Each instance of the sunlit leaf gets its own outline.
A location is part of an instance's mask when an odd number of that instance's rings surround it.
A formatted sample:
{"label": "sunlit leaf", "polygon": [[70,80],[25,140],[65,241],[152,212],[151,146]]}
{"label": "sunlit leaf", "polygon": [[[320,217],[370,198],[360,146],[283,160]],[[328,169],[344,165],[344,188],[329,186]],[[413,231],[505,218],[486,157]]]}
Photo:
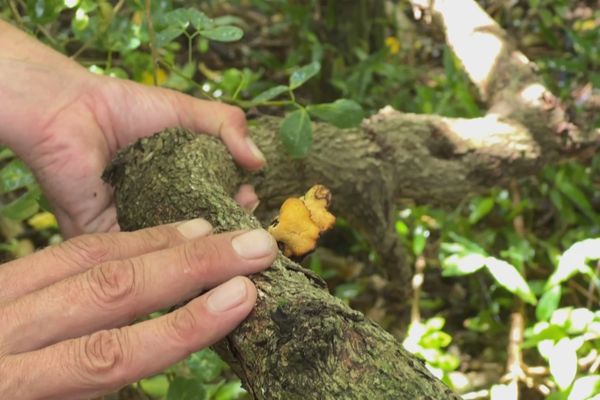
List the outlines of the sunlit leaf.
{"label": "sunlit leaf", "polygon": [[443,270],[442,275],[447,277],[450,276],[459,276],[471,274],[479,270],[485,266],[486,257],[475,253],[469,253],[471,254],[461,255],[455,254],[446,258],[442,262]]}
{"label": "sunlit leaf", "polygon": [[575,400],[588,399],[592,396],[596,394],[600,393],[600,375],[589,375],[577,379],[573,384],[573,386],[568,396],[568,400]]}
{"label": "sunlit leaf", "polygon": [[273,99],[286,92],[290,89],[284,85],[279,85],[266,90],[255,97],[252,101],[253,104],[259,104]]}
{"label": "sunlit leaf", "polygon": [[293,157],[302,157],[307,154],[312,144],[312,132],[311,121],[309,116],[305,109],[300,109],[287,115],[280,126],[279,136],[287,152]]}
{"label": "sunlit leaf", "polygon": [[220,26],[207,30],[203,30],[199,31],[200,35],[208,39],[216,41],[225,42],[231,42],[239,40],[243,37],[243,32],[240,28],[233,26]]}
{"label": "sunlit leaf", "polygon": [[548,281],[547,287],[558,285],[578,273],[589,274],[593,274],[590,268],[587,264],[588,261],[600,259],[600,238],[595,239],[587,239],[576,243],[566,250],[560,258],[558,266]]}
{"label": "sunlit leaf", "polygon": [[420,342],[423,347],[432,348],[442,348],[447,346],[452,342],[452,337],[448,334],[444,332],[440,331],[435,331],[437,332],[432,332],[425,335],[421,338]]}
{"label": "sunlit leaf", "polygon": [[497,384],[492,386],[490,393],[490,400],[519,400],[518,393],[518,387],[516,382],[512,382],[508,384]]}
{"label": "sunlit leaf", "polygon": [[586,308],[576,308],[571,310],[568,321],[567,332],[572,335],[581,334],[587,331],[588,326],[594,319],[594,313],[590,310]]}
{"label": "sunlit leaf", "polygon": [[357,103],[351,100],[345,99],[339,99],[334,102],[330,103],[311,105],[307,107],[307,111],[312,115],[341,129],[355,127],[362,121],[364,114],[361,106]]}
{"label": "sunlit leaf", "polygon": [[548,358],[550,372],[560,389],[563,390],[567,389],[571,384],[575,378],[577,371],[577,363],[576,344],[568,338],[564,338],[555,344],[549,355],[549,360]]}
{"label": "sunlit leaf", "polygon": [[247,393],[243,388],[240,380],[234,380],[223,384],[211,398],[215,400],[235,400],[240,398]]}
{"label": "sunlit leaf", "polygon": [[308,80],[317,74],[320,70],[321,66],[319,62],[314,62],[296,70],[291,74],[289,82],[289,86],[291,90],[298,88]]}
{"label": "sunlit leaf", "polygon": [[169,382],[167,377],[163,374],[148,378],[142,379],[139,383],[143,391],[147,394],[153,397],[161,398],[167,395],[169,387]]}
{"label": "sunlit leaf", "polygon": [[520,297],[522,300],[531,304],[536,304],[536,298],[526,281],[514,266],[503,260],[498,259],[494,257],[488,257],[485,262],[488,270],[493,276],[497,283],[512,293]]}

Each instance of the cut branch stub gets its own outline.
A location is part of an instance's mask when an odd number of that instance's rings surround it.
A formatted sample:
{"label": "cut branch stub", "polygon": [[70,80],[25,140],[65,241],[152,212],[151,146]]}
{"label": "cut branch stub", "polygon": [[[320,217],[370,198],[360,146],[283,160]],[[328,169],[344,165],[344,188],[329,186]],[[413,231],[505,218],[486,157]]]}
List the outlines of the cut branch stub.
{"label": "cut branch stub", "polygon": [[[249,318],[215,348],[242,379],[244,386],[255,399],[411,399],[460,399],[430,374],[422,363],[405,351],[394,337],[323,289],[322,282],[280,254],[269,270],[251,277],[259,292],[257,305]],[[204,135],[196,135],[181,129],[169,129],[122,150],[105,173],[105,178],[114,185],[119,224],[125,231],[203,216],[212,223],[216,231],[257,228],[261,224],[235,203],[231,197],[244,178],[244,173],[235,166],[225,148],[217,139]]]}

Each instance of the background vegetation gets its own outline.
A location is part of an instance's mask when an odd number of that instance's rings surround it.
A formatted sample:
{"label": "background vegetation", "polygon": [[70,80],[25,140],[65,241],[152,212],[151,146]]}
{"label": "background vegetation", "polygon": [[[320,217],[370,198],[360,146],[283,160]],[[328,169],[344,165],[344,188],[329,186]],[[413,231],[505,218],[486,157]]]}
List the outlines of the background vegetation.
{"label": "background vegetation", "polygon": [[[582,161],[571,160],[546,168],[540,175],[462,202],[455,210],[442,210],[405,203],[395,226],[415,267],[414,298],[401,316],[378,315],[377,284],[381,274],[376,255],[343,220],[323,241],[323,247],[304,262],[328,281],[331,291],[389,328],[398,318],[408,322],[395,334],[402,335],[406,348],[424,358],[430,369],[467,399],[600,399],[600,168],[600,155]],[[287,114],[279,133],[290,154],[300,157],[311,149],[311,117],[348,128],[388,104],[401,111],[467,117],[482,115],[481,107],[458,62],[434,26],[415,21],[412,7],[405,1],[325,1],[233,0],[178,1],[0,0],[0,15],[99,74],[163,86],[243,106],[250,120],[259,114]],[[503,27],[522,51],[537,64],[548,86],[578,113],[584,112],[577,107],[600,88],[600,2],[594,1],[540,0],[479,1]],[[4,239],[0,247],[6,259],[27,255],[36,248],[61,241],[56,224],[35,181],[23,163],[6,148],[0,152],[0,230]],[[124,389],[114,398],[143,399],[239,399],[247,397],[240,384],[214,352],[205,349],[158,375]],[[524,332],[523,346],[511,346],[511,334]],[[600,120],[599,115],[578,115],[584,118]]]}

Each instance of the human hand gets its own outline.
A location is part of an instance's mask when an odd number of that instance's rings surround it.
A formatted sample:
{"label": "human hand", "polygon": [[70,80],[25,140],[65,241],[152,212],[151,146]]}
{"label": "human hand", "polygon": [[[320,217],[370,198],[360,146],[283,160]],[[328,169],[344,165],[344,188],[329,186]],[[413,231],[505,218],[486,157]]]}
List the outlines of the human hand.
{"label": "human hand", "polygon": [[[209,222],[198,219],[179,224],[171,224],[137,231],[83,235],[62,244],[0,266],[0,399],[76,399],[97,396],[159,371],[222,338],[247,316],[256,301],[256,289],[250,280],[236,275],[255,273],[268,267],[275,258],[277,247],[273,238],[263,230],[259,230],[211,235]],[[211,290],[168,315],[127,326],[134,318],[193,297],[202,291]]]}
{"label": "human hand", "polygon": [[[67,236],[90,232],[119,231],[111,188],[101,180],[102,172],[118,149],[142,137],[156,132],[166,127],[181,126],[220,137],[239,164],[250,169],[260,168],[264,162],[262,155],[247,136],[244,113],[238,108],[215,102],[204,101],[167,89],[146,86],[129,81],[95,75],[76,65],[64,66],[58,69],[38,64],[0,58],[0,122],[0,137],[32,168],[53,208],[63,232]],[[248,207],[257,202],[256,195],[246,187],[239,193],[238,202]]]}

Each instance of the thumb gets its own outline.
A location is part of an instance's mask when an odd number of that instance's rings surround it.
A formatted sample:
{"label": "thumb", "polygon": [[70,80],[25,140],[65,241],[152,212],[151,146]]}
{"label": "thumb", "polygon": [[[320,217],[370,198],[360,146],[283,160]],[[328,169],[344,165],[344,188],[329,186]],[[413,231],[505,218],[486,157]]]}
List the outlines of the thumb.
{"label": "thumb", "polygon": [[[110,78],[112,82],[108,85],[103,85],[105,99],[105,103],[109,105],[109,112],[119,148],[120,147],[165,128],[180,126],[196,132],[209,134],[220,138],[224,143],[236,161],[243,167],[253,170],[261,168],[265,162],[264,156],[248,135],[245,114],[240,108],[214,101],[201,100],[173,90],[163,88],[146,86],[138,83]],[[123,110],[129,111],[124,114]]]}

